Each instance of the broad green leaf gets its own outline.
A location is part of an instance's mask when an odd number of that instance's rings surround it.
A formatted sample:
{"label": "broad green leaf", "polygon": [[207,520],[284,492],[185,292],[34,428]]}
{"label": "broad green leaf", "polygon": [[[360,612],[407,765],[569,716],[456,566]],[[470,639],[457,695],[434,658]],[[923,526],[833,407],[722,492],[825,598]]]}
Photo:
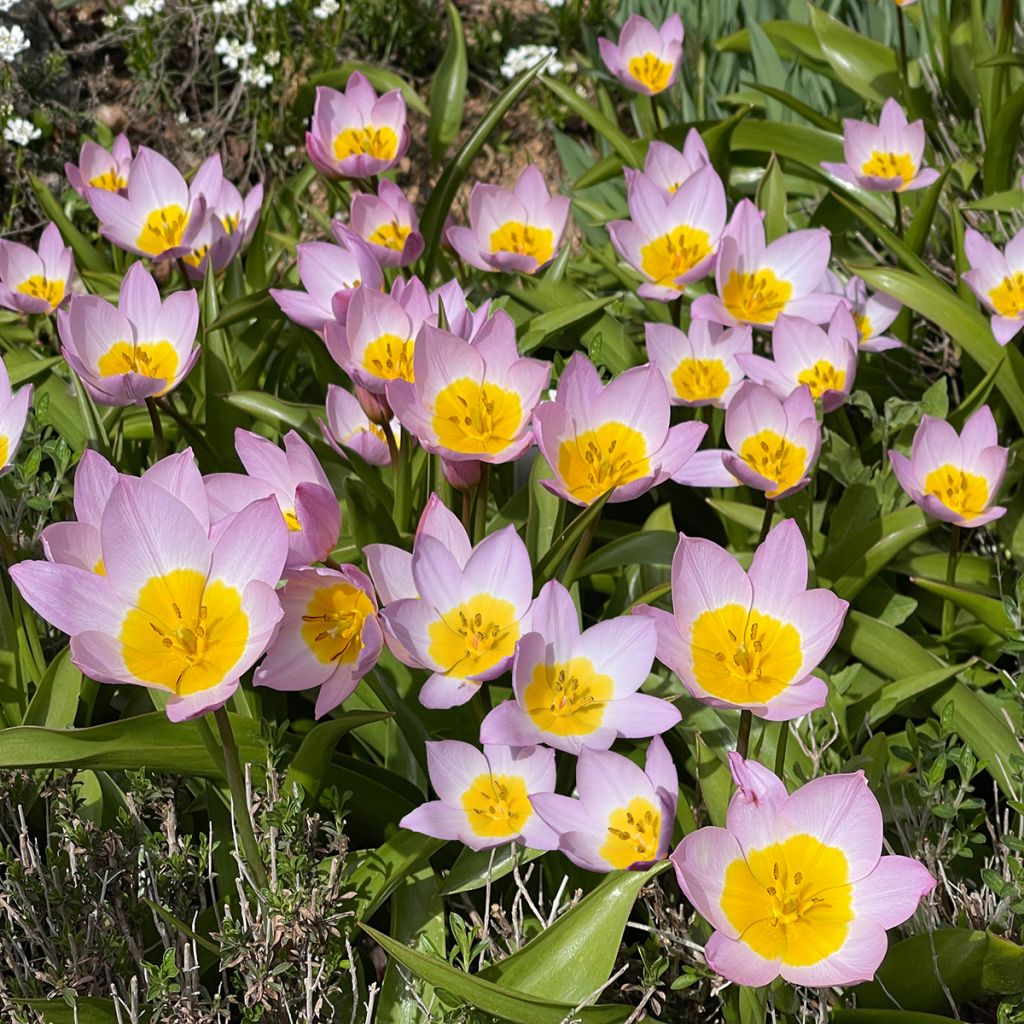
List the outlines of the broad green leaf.
{"label": "broad green leaf", "polygon": [[836,119],[821,113],[789,93],[758,82],[743,82],[744,87],[753,89],[777,100],[789,109],[803,117],[816,127],[832,134],[841,132],[841,123]]}
{"label": "broad green leaf", "polygon": [[516,992],[451,967],[446,962],[412,949],[363,923],[362,928],[389,954],[418,976],[462,1001],[487,1013],[515,1024],[561,1024],[568,1019],[585,1024],[624,1024],[633,1008],[629,1006],[590,1006],[577,1011],[575,1004],[559,1003]]}
{"label": "broad green leaf", "polygon": [[261,391],[238,391],[224,396],[224,401],[229,405],[278,430],[295,429],[308,437],[319,438],[320,434],[318,420],[324,415],[321,407],[287,401]]}
{"label": "broad green leaf", "polygon": [[1021,121],[1024,116],[1024,85],[1015,90],[995,114],[991,132],[986,142],[983,164],[983,187],[986,195],[1008,190],[1014,182],[1017,144],[1021,134]]}
{"label": "broad green leaf", "polygon": [[[809,25],[787,20],[773,20],[759,23],[761,28],[772,42],[781,58],[785,60],[798,60],[817,70],[830,67],[814,29]],[[714,42],[714,47],[721,52],[736,53],[749,53],[751,49],[750,31],[745,28]]]}
{"label": "broad green leaf", "polygon": [[896,680],[929,672],[946,667],[943,662],[899,629],[851,609],[839,638],[839,644],[849,651],[856,659],[886,678]]}
{"label": "broad green leaf", "polygon": [[102,998],[74,996],[70,994],[68,1003],[60,999],[33,999],[15,1000],[16,1005],[29,1008],[39,1014],[44,1024],[121,1024],[112,1000]]}
{"label": "broad green leaf", "polygon": [[462,124],[468,74],[468,64],[464,32],[460,14],[451,0],[446,4],[448,19],[448,38],[445,50],[432,81],[430,95],[430,119],[428,129],[429,146],[432,160],[437,164],[457,137]]}
{"label": "broad green leaf", "polygon": [[284,315],[274,299],[269,294],[266,288],[242,296],[224,307],[209,328],[212,331],[220,330],[246,320],[284,319]]}
{"label": "broad green leaf", "polygon": [[610,145],[628,166],[639,167],[640,151],[638,144],[627,137],[611,119],[607,117],[587,99],[580,97],[573,88],[555,78],[545,76],[540,79],[541,84],[550,91],[575,114],[581,118]]}
{"label": "broad green leaf", "polygon": [[951,168],[947,166],[942,171],[938,179],[923,192],[916,211],[906,233],[905,240],[908,248],[918,256],[922,254],[927,240],[931,233],[936,209]]}
{"label": "broad green leaf", "polygon": [[[237,427],[248,425],[227,399],[234,397],[240,370],[237,353],[232,347],[225,331],[212,328],[219,316],[219,297],[213,267],[208,265],[200,296],[201,318],[201,361],[205,408],[205,436],[213,453],[229,453],[233,451],[234,431]],[[196,456],[203,462],[205,452],[201,448]],[[203,467],[215,470],[221,466]]]}
{"label": "broad green leaf", "polygon": [[787,196],[781,168],[774,152],[770,159],[764,175],[759,183],[756,195],[756,204],[764,215],[763,221],[768,242],[773,241],[787,231]]}
{"label": "broad green leaf", "polygon": [[547,339],[558,332],[600,312],[609,305],[619,300],[620,295],[614,294],[597,299],[589,299],[535,316],[525,323],[525,331],[520,331],[519,342],[520,355],[526,355],[542,345]]}
{"label": "broad green leaf", "polygon": [[447,895],[484,888],[489,880],[493,882],[510,874],[517,864],[521,866],[543,855],[543,851],[526,849],[515,844],[510,844],[495,849],[478,851],[465,848],[459,854],[451,870],[444,879],[441,888],[442,894]]}
{"label": "broad green leaf", "polygon": [[70,660],[70,648],[66,647],[54,657],[34,694],[21,724],[27,726],[40,726],[62,729],[74,724],[83,679],[82,674]]}
{"label": "broad green leaf", "polygon": [[595,527],[612,492],[611,488],[606,494],[581,511],[556,539],[538,562],[535,573],[535,585],[538,589],[555,575],[563,561],[568,557],[586,531]]}
{"label": "broad green leaf", "polygon": [[952,603],[968,613],[1003,639],[1009,639],[1015,628],[1007,615],[1002,602],[994,598],[961,588],[922,578],[912,577],[910,581],[924,590]]}
{"label": "broad green leaf", "polygon": [[402,881],[417,871],[444,845],[444,841],[425,836],[406,830],[401,830],[376,850],[366,850],[350,855],[355,866],[346,879],[346,884],[355,892],[358,903],[357,917],[361,920],[369,920]]}
{"label": "broad green leaf", "polygon": [[903,678],[886,684],[868,697],[854,705],[848,710],[848,718],[851,728],[859,727],[866,716],[869,725],[875,728],[906,703],[955,677],[971,663],[962,663]]}
{"label": "broad green leaf", "polygon": [[832,1024],[961,1024],[947,1016],[904,1010],[853,1009],[835,1008],[830,1017]]}
{"label": "broad green leaf", "polygon": [[678,533],[658,530],[636,532],[609,542],[587,557],[580,571],[580,575],[584,576],[630,565],[670,565],[679,540]]}
{"label": "broad green leaf", "polygon": [[40,179],[30,174],[28,178],[34,194],[47,217],[57,225],[65,242],[72,248],[77,267],[99,272],[109,272],[111,268],[109,262],[85,235],[77,229],[65,213],[62,206]]}

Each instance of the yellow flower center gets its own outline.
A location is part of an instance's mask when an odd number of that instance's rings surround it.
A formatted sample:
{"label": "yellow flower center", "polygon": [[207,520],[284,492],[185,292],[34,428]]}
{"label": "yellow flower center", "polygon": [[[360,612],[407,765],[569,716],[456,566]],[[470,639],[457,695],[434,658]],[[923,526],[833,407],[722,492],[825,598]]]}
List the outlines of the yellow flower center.
{"label": "yellow flower center", "polygon": [[476,835],[484,837],[509,837],[518,835],[533,813],[524,780],[521,776],[482,774],[474,779],[470,786],[462,795],[461,800],[468,822]]}
{"label": "yellow flower center", "polygon": [[225,680],[244,652],[249,633],[249,619],[241,607],[241,596],[238,590],[219,581],[209,583],[201,572],[191,569],[177,569],[160,576],[151,577],[142,587],[121,625],[120,640],[122,657],[129,672],[139,679],[184,696],[209,689]]}
{"label": "yellow flower center", "polygon": [[400,225],[394,221],[390,221],[379,226],[372,232],[368,240],[370,243],[385,247],[395,251],[401,252],[411,231],[411,227],[407,225]]}
{"label": "yellow flower center", "polygon": [[641,248],[641,268],[653,283],[663,286],[676,287],[675,281],[705,259],[711,251],[710,238],[706,231],[686,225],[679,225],[666,234],[653,240]]}
{"label": "yellow flower center", "polygon": [[463,679],[474,677],[487,671],[512,654],[520,633],[514,605],[510,602],[487,593],[481,593],[440,614],[440,619],[429,626],[430,642],[428,652],[432,660],[443,667],[446,674]]}
{"label": "yellow flower center", "polygon": [[393,128],[386,125],[379,127],[368,126],[359,128],[346,128],[335,137],[333,144],[334,156],[340,161],[353,156],[365,155],[382,160],[393,160],[397,152],[399,140]]}
{"label": "yellow flower center", "polygon": [[220,222],[225,231],[228,235],[232,235],[239,225],[241,217],[241,213],[227,213],[220,218]]}
{"label": "yellow flower center", "polygon": [[0,468],[6,467],[10,453],[9,439],[5,435],[0,435]]}
{"label": "yellow flower center", "polygon": [[350,664],[356,661],[363,646],[361,635],[365,619],[374,615],[373,605],[363,590],[351,584],[343,582],[318,589],[311,598],[302,617],[301,634],[319,661],[324,663],[335,662]]}
{"label": "yellow flower center", "polygon": [[93,187],[108,191],[115,192],[125,188],[127,184],[126,179],[118,173],[117,169],[112,167],[106,171],[90,179],[88,184]]}
{"label": "yellow flower center", "polygon": [[101,376],[118,376],[130,373],[135,373],[146,377],[167,380],[169,388],[179,363],[178,353],[168,341],[144,342],[138,343],[122,340],[114,343],[98,360],[98,371]]}
{"label": "yellow flower center", "polygon": [[38,273],[24,280],[16,286],[17,292],[45,301],[53,309],[63,300],[65,292],[65,281],[61,279],[50,279]]}
{"label": "yellow flower center", "polygon": [[873,326],[870,317],[865,314],[856,312],[852,315],[858,331],[859,340],[859,344],[863,344],[869,340],[873,334]]}
{"label": "yellow flower center", "polygon": [[509,447],[516,439],[522,427],[523,413],[522,403],[517,393],[491,383],[480,384],[470,378],[459,378],[443,389],[434,400],[433,428],[440,445],[452,451],[467,454],[499,454]]}
{"label": "yellow flower center", "polygon": [[646,440],[643,434],[625,424],[613,421],[563,442],[560,447],[558,457],[558,472],[569,492],[585,504],[589,504],[611,489],[631,482],[647,475],[650,469]]}
{"label": "yellow flower center", "polygon": [[866,176],[878,177],[889,180],[897,178],[901,179],[900,191],[916,175],[915,167],[908,152],[900,154],[889,152],[873,151],[870,159],[861,166],[861,173]]}
{"label": "yellow flower center", "polygon": [[629,61],[628,72],[632,78],[647,88],[652,93],[659,93],[667,87],[673,68],[671,64],[663,61],[653,53],[648,52],[641,56],[634,57]]}
{"label": "yellow flower center", "polygon": [[554,254],[554,234],[550,229],[526,224],[516,221],[508,221],[493,231],[490,236],[491,253],[505,252],[533,257],[539,265],[548,262]]}
{"label": "yellow flower center", "polygon": [[106,574],[104,559],[100,558],[92,567],[93,572],[98,575],[105,576]]}
{"label": "yellow flower center", "polygon": [[924,492],[935,497],[952,511],[966,519],[973,519],[985,510],[989,497],[988,483],[985,477],[967,472],[961,468],[950,464],[946,464],[930,472],[924,481]]}
{"label": "yellow flower center", "polygon": [[208,253],[210,247],[206,244],[202,244],[197,248],[186,254],[183,258],[186,263],[194,267],[198,268]]}
{"label": "yellow flower center", "polygon": [[790,966],[810,966],[837,952],[846,940],[849,924],[853,920],[852,902],[853,888],[849,881],[847,857],[841,849],[827,845],[811,835],[801,834],[762,849],[747,851],[746,859],[738,858],[727,866],[720,906],[728,920],[740,933],[740,940],[765,959],[778,960]]}
{"label": "yellow flower center", "polygon": [[658,856],[661,822],[661,813],[649,800],[638,797],[630,801],[628,806],[615,809],[610,813],[606,839],[599,851],[599,855],[617,869],[626,869],[635,863],[655,860]]}
{"label": "yellow flower center", "polygon": [[377,377],[387,380],[400,379],[413,382],[415,378],[413,364],[414,338],[402,338],[394,334],[384,334],[368,344],[363,353],[363,366],[365,370]]}
{"label": "yellow flower center", "polygon": [[818,399],[827,391],[842,391],[845,381],[845,371],[838,369],[826,360],[819,360],[814,365],[803,370],[799,373],[797,379],[798,383],[808,385],[813,398]]}
{"label": "yellow flower center", "polygon": [[671,379],[677,397],[693,402],[720,398],[731,382],[731,376],[720,359],[704,359],[688,358],[680,361],[673,373]]}
{"label": "yellow flower center", "polygon": [[290,532],[302,532],[302,526],[294,509],[283,509],[282,515],[287,527]]}
{"label": "yellow flower center", "polygon": [[150,212],[142,229],[136,240],[137,247],[148,255],[157,255],[180,245],[190,219],[188,212],[175,203]]}
{"label": "yellow flower center", "polygon": [[751,611],[738,604],[729,604],[702,613],[693,623],[690,640],[694,674],[700,686],[712,695],[735,704],[762,703],[776,696],[794,679],[803,662],[800,634],[796,628],[756,609]]}
{"label": "yellow flower center", "polygon": [[723,288],[721,298],[728,311],[738,320],[762,324],[774,323],[779,313],[783,312],[792,294],[792,286],[788,281],[778,278],[770,268],[762,268],[752,273],[731,272]]}
{"label": "yellow flower center", "polygon": [[751,468],[767,479],[775,483],[775,489],[767,493],[766,497],[773,498],[793,486],[802,478],[806,467],[807,450],[770,430],[764,430],[743,442],[739,455]]}
{"label": "yellow flower center", "polygon": [[995,311],[1002,316],[1013,318],[1021,316],[1024,311],[1024,272],[1019,271],[1010,276],[1004,277],[1001,283],[989,291],[989,298]]}
{"label": "yellow flower center", "polygon": [[590,734],[602,724],[606,702],[612,698],[614,687],[611,677],[595,672],[591,660],[580,657],[565,663],[536,665],[531,680],[524,693],[524,701],[528,714],[538,728],[550,734],[561,736]]}

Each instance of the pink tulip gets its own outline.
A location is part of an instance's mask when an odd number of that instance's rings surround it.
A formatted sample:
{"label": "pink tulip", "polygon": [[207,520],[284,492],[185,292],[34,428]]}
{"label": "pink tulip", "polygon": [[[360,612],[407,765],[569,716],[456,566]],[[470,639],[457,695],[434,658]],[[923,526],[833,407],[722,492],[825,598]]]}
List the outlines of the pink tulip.
{"label": "pink tulip", "polygon": [[65,247],[59,230],[55,224],[50,222],[41,234],[38,252],[20,243],[0,240],[0,307],[28,314],[50,314],[67,303],[71,297],[70,283],[75,269],[71,247]]}
{"label": "pink tulip", "polygon": [[964,280],[985,306],[992,311],[991,326],[996,341],[1005,347],[1024,326],[1024,230],[1019,231],[1007,244],[1003,253],[975,229],[968,229],[965,234],[965,249],[970,268],[963,276]]}
{"label": "pink tulip", "polygon": [[830,283],[830,291],[842,296],[852,315],[857,328],[860,352],[880,352],[902,347],[902,342],[883,333],[892,324],[902,309],[902,304],[888,295],[878,292],[869,294],[863,280],[855,275],[845,283],[831,273],[827,276]]}
{"label": "pink tulip", "polygon": [[998,433],[992,413],[987,405],[981,407],[967,419],[960,435],[946,421],[924,415],[913,439],[910,458],[890,449],[889,457],[893,470],[903,490],[927,513],[937,519],[964,527],[982,526],[1004,515],[1007,508],[992,504],[1001,489],[1006,470],[1009,450],[998,445]]}
{"label": "pink tulip", "polygon": [[80,196],[88,201],[91,190],[95,189],[124,194],[127,187],[133,160],[129,141],[123,133],[115,138],[110,150],[95,142],[86,141],[81,148],[78,165],[65,163],[65,172],[71,185]]}
{"label": "pink tulip", "polygon": [[640,15],[631,15],[621,30],[617,44],[602,36],[598,41],[601,56],[609,70],[626,86],[633,91],[651,96],[659,94],[676,82],[681,62],[684,29],[680,15],[673,14],[658,28]]}
{"label": "pink tulip", "polygon": [[672,404],[693,407],[711,405],[725,409],[744,380],[744,372],[737,357],[752,352],[752,330],[748,325],[729,329],[705,320],[693,320],[687,333],[671,325],[650,323],[645,325],[647,352],[652,364],[657,367],[666,383]]}
{"label": "pink tulip", "polygon": [[774,528],[756,551],[748,573],[742,569],[737,559],[712,541],[681,535],[672,564],[672,613],[642,604],[634,613],[653,620],[657,628],[657,657],[676,674],[691,695],[714,707],[749,710],[762,719],[777,721],[797,718],[825,705],[828,691],[825,682],[811,674],[836,642],[849,604],[825,589],[807,589],[808,553],[797,523],[789,518]]}
{"label": "pink tulip", "polygon": [[699,170],[710,164],[710,158],[702,136],[694,127],[687,132],[682,152],[666,143],[655,140],[650,142],[646,153],[643,171],[628,167],[624,168],[627,184],[631,186],[635,178],[642,175],[664,192],[667,198],[674,194],[683,184]]}
{"label": "pink tulip", "polygon": [[387,179],[380,179],[377,196],[358,192],[352,198],[349,224],[355,233],[368,243],[382,267],[405,267],[415,262],[423,252],[424,243],[415,209],[398,186]]}
{"label": "pink tulip", "polygon": [[404,156],[409,144],[409,134],[406,122],[406,106],[400,90],[392,90],[379,97],[365,76],[358,71],[351,74],[344,92],[323,86],[317,87],[315,105],[310,128],[306,135],[307,152],[313,164],[328,177],[365,178],[380,174],[392,167]]}
{"label": "pink tulip", "polygon": [[779,976],[794,985],[823,988],[853,985],[873,978],[887,951],[886,930],[909,919],[936,882],[922,864],[907,857],[883,855],[883,815],[862,771],[813,779],[789,796],[783,783],[769,770],[734,753],[728,759],[738,788],[729,805],[725,827],[704,827],[684,837],[671,856],[681,890],[715,930],[705,946],[705,957],[710,968],[736,984],[753,987],[769,985]]}
{"label": "pink tulip", "polygon": [[24,430],[33,391],[33,387],[28,385],[13,391],[5,364],[0,359],[0,476],[10,471]]}
{"label": "pink tulip", "polygon": [[552,196],[539,169],[532,165],[524,169],[512,190],[479,183],[475,185],[470,197],[470,227],[449,227],[445,234],[448,242],[467,263],[484,271],[505,271],[532,274],[550,263],[559,251],[569,216],[570,200],[563,196]]}
{"label": "pink tulip", "polygon": [[57,324],[64,356],[96,403],[117,406],[145,403],[146,399],[166,394],[183,381],[199,358],[199,346],[195,344],[199,313],[197,296],[193,290],[174,292],[162,301],[158,286],[141,262],[133,264],[123,278],[117,307],[94,295],[75,295],[66,311],[58,311]]}
{"label": "pink tulip", "polygon": [[381,466],[391,465],[391,457],[384,430],[369,419],[356,397],[338,385],[328,383],[326,403],[326,423],[321,422],[321,429],[327,441],[340,454],[345,455],[348,450],[353,451],[370,465]]}

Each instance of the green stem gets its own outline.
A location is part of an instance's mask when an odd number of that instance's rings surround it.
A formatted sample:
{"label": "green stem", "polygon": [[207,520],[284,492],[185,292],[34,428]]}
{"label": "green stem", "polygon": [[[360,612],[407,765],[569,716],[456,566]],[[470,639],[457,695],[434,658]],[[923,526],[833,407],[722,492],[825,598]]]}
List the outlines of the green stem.
{"label": "green stem", "polygon": [[747,758],[753,715],[751,711],[747,710],[742,710],[740,716],[739,728],[737,735],[737,752],[743,759]]}
{"label": "green stem", "polygon": [[904,14],[902,8],[897,7],[897,15],[899,50],[899,64],[905,98],[909,98],[908,62],[905,23]]}
{"label": "green stem", "polygon": [[902,239],[903,237],[903,223],[902,202],[899,193],[894,191],[892,194],[894,203],[894,229],[897,236]]}
{"label": "green stem", "polygon": [[225,773],[231,794],[233,815],[244,858],[257,888],[262,889],[268,887],[268,877],[259,846],[255,835],[238,749],[226,708],[222,707],[213,712],[220,736],[223,751]]}
{"label": "green stem", "polygon": [[491,465],[485,461],[480,463],[480,478],[476,491],[476,498],[473,535],[474,544],[479,543],[484,537],[486,532],[488,497],[489,492]]}
{"label": "green stem", "polygon": [[857,450],[858,442],[854,432],[845,406],[839,406],[833,413],[833,420],[841,437],[853,448]]}
{"label": "green stem", "polygon": [[162,423],[156,401],[153,397],[146,398],[146,404],[152,424],[154,438],[154,449],[157,462],[163,459],[166,453],[166,445]]}
{"label": "green stem", "polygon": [[[946,584],[950,587],[954,587],[956,582],[956,569],[960,551],[961,529],[959,525],[953,524],[951,528],[947,565]],[[942,616],[942,636],[947,640],[954,630],[956,607],[952,601],[948,599],[944,601]]]}
{"label": "green stem", "polygon": [[0,530],[0,556],[3,560],[3,563],[9,568],[19,561],[19,557],[10,538],[5,531]]}
{"label": "green stem", "polygon": [[568,590],[575,581],[590,549],[594,537],[596,533],[599,520],[599,516],[581,534],[561,582]]}
{"label": "green stem", "polygon": [[472,528],[472,505],[473,495],[471,490],[466,490],[462,492],[462,506],[461,521],[463,526],[468,536]]}
{"label": "green stem", "polygon": [[764,514],[760,531],[758,545],[763,544],[771,528],[775,502],[770,499],[766,499]]}
{"label": "green stem", "polygon": [[779,723],[779,733],[777,744],[775,763],[775,773],[779,778],[784,780],[785,766],[787,748],[790,730],[790,725],[788,720],[784,720]]}
{"label": "green stem", "polygon": [[394,507],[394,521],[399,533],[404,532],[407,526],[410,511],[411,453],[412,442],[410,433],[402,430],[397,453],[397,466],[395,474]]}
{"label": "green stem", "polygon": [[399,449],[390,422],[385,419],[380,425],[385,437],[391,461],[392,470],[396,475],[398,471]]}
{"label": "green stem", "polygon": [[178,426],[191,445],[201,447],[211,459],[218,460],[218,455],[211,445],[202,431],[186,416],[176,409],[171,401],[166,398],[157,399],[158,408],[171,417]]}

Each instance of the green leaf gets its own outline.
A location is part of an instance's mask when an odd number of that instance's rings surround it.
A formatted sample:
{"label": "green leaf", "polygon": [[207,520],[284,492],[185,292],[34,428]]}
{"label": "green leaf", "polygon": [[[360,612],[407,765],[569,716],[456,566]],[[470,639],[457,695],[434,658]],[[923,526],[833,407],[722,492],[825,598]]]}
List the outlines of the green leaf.
{"label": "green leaf", "polygon": [[744,81],[741,84],[775,99],[807,120],[816,127],[830,133],[841,133],[841,125],[838,120],[821,113],[787,92],[761,83]]}
{"label": "green leaf", "polygon": [[983,187],[986,195],[1008,190],[1014,183],[1017,145],[1021,131],[1021,121],[1024,116],[1024,85],[1014,91],[995,113],[991,132],[987,138],[983,162]]}
{"label": "green leaf", "polygon": [[232,326],[242,321],[253,320],[283,319],[284,315],[266,288],[243,296],[226,305],[210,326],[209,330],[216,331]]}
{"label": "green leaf", "polygon": [[934,217],[942,191],[951,168],[947,166],[941,172],[938,179],[924,191],[919,201],[917,210],[907,230],[905,239],[908,248],[917,255],[921,255],[932,228]]}
{"label": "green leaf", "polygon": [[450,0],[446,5],[449,25],[447,46],[432,81],[430,96],[430,118],[428,134],[431,157],[435,163],[439,162],[449,147],[457,137],[462,125],[468,73],[468,63],[463,26],[458,10]]}
{"label": "green leaf", "polygon": [[286,401],[273,395],[258,391],[238,391],[224,396],[224,401],[229,405],[276,429],[294,429],[307,436],[316,438],[320,436],[318,421],[323,415],[322,407]]}
{"label": "green leaf", "polygon": [[649,530],[629,534],[610,542],[588,556],[581,568],[579,575],[583,576],[631,565],[670,565],[680,537],[673,531]]}
{"label": "green leaf", "polygon": [[557,79],[546,76],[540,79],[541,84],[550,91],[575,114],[587,123],[609,144],[628,166],[637,167],[641,156],[639,145],[624,134],[618,126],[587,99],[580,96],[573,88]]}
{"label": "green leaf", "polygon": [[533,317],[524,324],[519,338],[519,350],[521,355],[526,355],[542,345],[547,339],[558,332],[591,316],[620,299],[621,295],[616,293],[599,299],[587,299]]}
{"label": "green leaf", "polygon": [[538,563],[535,572],[535,584],[538,589],[549,580],[553,578],[559,567],[575,546],[585,531],[597,522],[613,490],[611,489],[586,508],[568,525],[545,553]]}
{"label": "green leaf", "polygon": [[30,174],[29,182],[37,200],[48,218],[56,224],[64,240],[72,249],[78,267],[98,272],[110,272],[111,268],[109,262],[84,234],[77,229],[65,213],[63,207],[40,179]]}
{"label": "green leaf", "polygon": [[119,1024],[119,1019],[112,1000],[92,997],[82,997],[69,994],[69,1003],[59,999],[29,999],[15,1000],[17,1005],[29,1008],[39,1014],[44,1024]]}
{"label": "green leaf", "polygon": [[418,976],[464,1002],[492,1015],[517,1024],[562,1024],[568,1018],[583,1024],[624,1024],[633,1008],[629,1006],[590,1006],[578,1011],[573,1004],[559,1003],[512,991],[449,966],[446,962],[412,949],[363,923],[362,928],[390,955]]}
{"label": "green leaf", "polygon": [[764,175],[758,185],[756,196],[756,205],[764,214],[763,221],[767,240],[771,242],[787,231],[787,196],[781,168],[774,152],[770,159]]}
{"label": "green leaf", "polygon": [[912,576],[910,581],[924,590],[952,603],[968,613],[1003,639],[1009,639],[1016,628],[1007,615],[1002,602],[994,598],[947,584]]}
{"label": "green leaf", "polygon": [[511,873],[517,864],[521,866],[543,855],[543,851],[526,849],[515,844],[477,852],[467,848],[461,850],[451,870],[445,878],[440,890],[443,895],[472,891],[485,887],[488,881],[493,882]]}
{"label": "green leaf", "polygon": [[878,981],[855,987],[858,1006],[866,1008],[890,1008],[894,1006],[910,1010],[942,1013],[950,1009],[946,989],[957,1003],[968,1003],[986,995],[1008,995],[1024,991],[1024,948],[990,932],[958,928],[943,928],[930,933],[916,935],[892,946],[877,974]]}
{"label": "green leaf", "polygon": [[39,726],[62,729],[73,724],[78,706],[79,696],[83,680],[82,673],[70,661],[70,649],[66,646],[50,663],[29,705],[21,724],[25,726]]}
{"label": "green leaf", "polygon": [[358,905],[357,916],[359,920],[368,920],[383,904],[398,885],[425,864],[434,853],[445,845],[444,841],[407,830],[401,830],[376,850],[367,850],[351,855],[353,861],[357,861],[355,868],[347,878],[346,883],[356,894]]}
{"label": "green leaf", "polygon": [[957,676],[969,666],[968,662],[909,676],[899,680],[885,684],[863,701],[859,701],[849,709],[848,718],[851,727],[857,727],[867,718],[868,724],[875,728],[906,703]]}
{"label": "green leaf", "polygon": [[834,1008],[831,1017],[832,1024],[961,1024],[947,1016],[903,1010],[854,1009]]}

